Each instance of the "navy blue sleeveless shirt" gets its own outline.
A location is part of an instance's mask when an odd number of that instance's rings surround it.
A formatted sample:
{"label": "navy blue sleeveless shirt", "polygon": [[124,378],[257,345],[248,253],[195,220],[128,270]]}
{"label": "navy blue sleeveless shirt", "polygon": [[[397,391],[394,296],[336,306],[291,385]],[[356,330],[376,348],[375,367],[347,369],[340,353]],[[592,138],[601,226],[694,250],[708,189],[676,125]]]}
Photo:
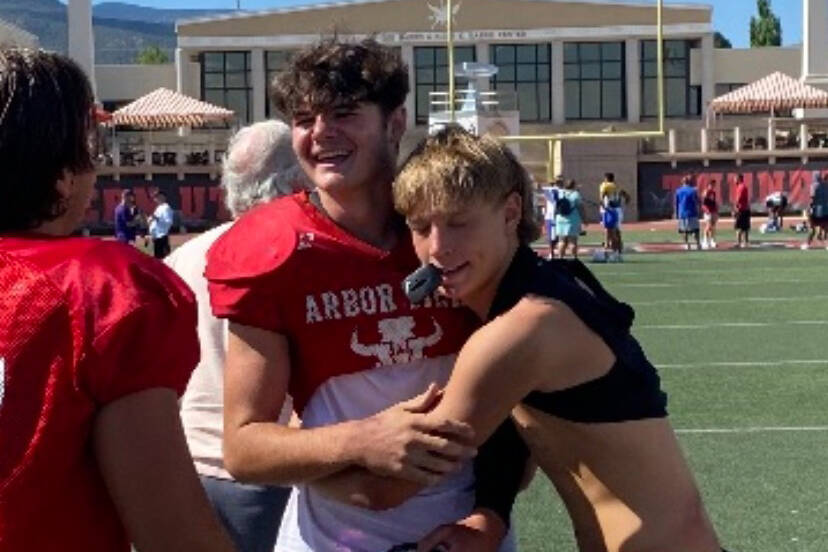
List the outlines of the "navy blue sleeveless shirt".
{"label": "navy blue sleeveless shirt", "polygon": [[533,295],[559,301],[565,304],[594,332],[604,341],[616,358],[609,372],[598,378],[555,392],[532,392],[524,399],[523,403],[565,420],[584,423],[605,423],[666,417],[667,396],[660,388],[660,379],[655,368],[646,357],[636,339],[630,333],[635,314],[630,306],[612,297],[582,262],[575,260],[543,260],[527,246],[521,246],[517,251],[499,286],[488,315],[488,321],[513,308],[523,296]]}

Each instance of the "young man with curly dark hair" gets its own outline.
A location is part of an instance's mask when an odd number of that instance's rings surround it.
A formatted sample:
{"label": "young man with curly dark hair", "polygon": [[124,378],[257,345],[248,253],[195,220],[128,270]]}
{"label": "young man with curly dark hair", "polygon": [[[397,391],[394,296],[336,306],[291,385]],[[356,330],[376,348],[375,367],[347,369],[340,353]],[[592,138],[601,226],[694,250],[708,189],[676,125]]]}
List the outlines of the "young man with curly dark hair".
{"label": "young man with curly dark hair", "polygon": [[[425,413],[437,399],[436,385],[447,381],[455,354],[477,322],[454,302],[430,298],[422,306],[412,305],[401,289],[402,278],[419,266],[403,221],[393,210],[391,192],[399,146],[406,124],[407,69],[396,52],[370,39],[354,44],[329,39],[299,52],[274,85],[273,102],[292,125],[293,149],[316,191],[278,199],[243,216],[209,251],[207,271],[214,314],[230,320],[225,382],[225,466],[236,478],[252,482],[296,485],[284,515],[276,549],[281,552],[337,551],[380,552],[419,540],[439,525],[463,518],[474,531],[469,550],[498,550],[505,533],[509,513],[479,495],[476,507],[468,427],[449,420],[436,425],[424,424]],[[288,391],[303,422],[300,429],[275,423]],[[399,490],[413,498],[397,506]],[[487,477],[496,486],[503,481]],[[511,549],[509,539],[501,550]]]}
{"label": "young man with curly dark hair", "polygon": [[181,429],[177,401],[198,359],[195,306],[191,292],[169,269],[122,243],[69,236],[83,220],[95,183],[95,125],[91,87],[81,69],[65,56],[33,50],[0,49],[0,332],[0,550],[86,550],[129,551],[130,540],[141,550],[168,551],[179,550],[228,551],[233,548],[212,512],[192,466]]}

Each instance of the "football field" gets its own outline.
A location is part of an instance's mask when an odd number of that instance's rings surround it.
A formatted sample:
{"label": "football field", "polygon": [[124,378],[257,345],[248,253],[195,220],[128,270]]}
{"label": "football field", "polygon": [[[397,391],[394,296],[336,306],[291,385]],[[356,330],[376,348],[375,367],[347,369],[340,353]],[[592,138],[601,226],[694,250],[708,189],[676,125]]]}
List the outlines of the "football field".
{"label": "football field", "polygon": [[[828,251],[781,249],[627,255],[624,264],[589,264],[610,292],[634,306],[637,314],[633,331],[658,369],[669,398],[669,412],[723,545],[732,552],[828,552],[828,323]],[[568,515],[545,477],[540,473],[516,505],[516,525],[521,551],[575,551]]]}

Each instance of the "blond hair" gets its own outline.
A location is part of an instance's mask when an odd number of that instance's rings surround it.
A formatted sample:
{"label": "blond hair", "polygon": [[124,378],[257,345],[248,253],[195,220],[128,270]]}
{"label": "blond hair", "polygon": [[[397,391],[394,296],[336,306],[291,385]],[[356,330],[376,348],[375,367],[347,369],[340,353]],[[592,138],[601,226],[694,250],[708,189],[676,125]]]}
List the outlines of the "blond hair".
{"label": "blond hair", "polygon": [[517,231],[519,242],[525,245],[538,238],[539,228],[535,219],[531,178],[509,149],[489,134],[478,138],[458,126],[450,126],[427,138],[414,150],[404,163],[393,185],[394,206],[397,210],[408,218],[419,216],[454,212],[475,201],[487,203],[501,203],[512,193],[517,193],[522,201],[522,212]]}

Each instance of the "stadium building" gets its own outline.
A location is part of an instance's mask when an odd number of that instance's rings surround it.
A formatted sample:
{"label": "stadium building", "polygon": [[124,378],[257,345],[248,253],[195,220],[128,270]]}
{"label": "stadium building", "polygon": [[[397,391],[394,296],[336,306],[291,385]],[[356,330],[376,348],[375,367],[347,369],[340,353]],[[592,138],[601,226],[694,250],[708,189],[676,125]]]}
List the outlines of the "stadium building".
{"label": "stadium building", "polygon": [[[520,157],[540,182],[554,170],[579,181],[586,198],[594,198],[602,173],[611,170],[634,198],[626,216],[630,219],[670,216],[672,193],[683,174],[692,173],[719,181],[725,201],[731,193],[729,183],[742,171],[754,186],[756,202],[766,191],[781,187],[792,194],[793,204],[802,203],[807,171],[828,167],[828,127],[824,112],[792,113],[757,113],[711,121],[705,111],[712,99],[777,71],[819,86],[828,80],[828,58],[819,54],[828,48],[823,22],[828,14],[828,1],[804,2],[804,47],[731,49],[715,48],[712,6],[669,2],[664,7],[665,133],[663,137],[561,141],[553,148],[545,141],[520,143]],[[496,75],[474,81],[479,90],[510,101],[518,128],[507,127],[501,133],[541,135],[586,131],[608,133],[657,129],[656,4],[634,0],[459,0],[454,3],[455,63],[472,62],[496,66]],[[448,68],[445,26],[447,17],[445,0],[353,0],[340,2],[178,21],[175,66],[162,71],[166,87],[173,76],[178,92],[235,110],[240,125],[276,115],[268,99],[268,84],[296,50],[334,32],[345,39],[369,36],[398,49],[410,68],[411,94],[407,101],[409,129],[403,148],[409,148],[426,134],[435,95],[448,89]],[[117,105],[127,101],[131,71],[97,67],[99,98]],[[128,178],[162,178],[164,170],[176,173],[179,181],[190,179],[182,168],[129,167],[124,171],[115,159],[113,187],[124,172]],[[210,205],[216,193],[211,188],[181,202],[191,206]],[[154,89],[154,76],[144,67],[139,78],[140,89]],[[212,129],[210,154],[227,135],[219,129]],[[201,172],[213,182],[218,167],[212,162]],[[209,218],[219,211],[192,208]],[[154,140],[171,140],[159,132]],[[465,88],[466,82],[458,79],[457,88]],[[208,156],[214,162],[220,152]]]}

